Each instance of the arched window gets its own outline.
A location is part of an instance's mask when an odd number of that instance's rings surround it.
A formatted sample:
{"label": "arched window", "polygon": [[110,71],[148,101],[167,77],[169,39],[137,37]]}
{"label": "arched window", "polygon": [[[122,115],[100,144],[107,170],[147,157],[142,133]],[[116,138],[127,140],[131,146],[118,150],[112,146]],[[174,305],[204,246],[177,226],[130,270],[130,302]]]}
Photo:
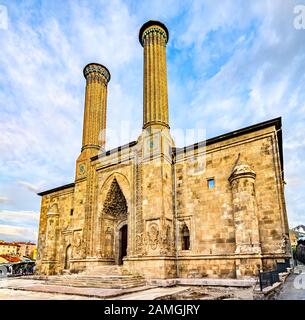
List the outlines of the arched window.
{"label": "arched window", "polygon": [[190,250],[190,234],[188,226],[185,223],[182,228],[182,250]]}

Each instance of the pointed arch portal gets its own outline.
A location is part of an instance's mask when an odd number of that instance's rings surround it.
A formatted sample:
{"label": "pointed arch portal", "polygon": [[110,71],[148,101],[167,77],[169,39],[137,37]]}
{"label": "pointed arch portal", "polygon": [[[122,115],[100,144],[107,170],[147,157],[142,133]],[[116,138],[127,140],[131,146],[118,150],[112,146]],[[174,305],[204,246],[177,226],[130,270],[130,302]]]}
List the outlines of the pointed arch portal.
{"label": "pointed arch portal", "polygon": [[114,241],[113,242],[111,236],[107,237],[112,240],[105,244],[105,248],[106,252],[111,252],[116,263],[117,264],[123,264],[123,259],[127,254],[128,238],[127,215],[128,211],[128,207],[126,199],[116,178],[114,177],[112,181],[106,196],[104,203],[103,212],[105,216],[111,217],[111,223],[110,221],[107,223],[112,224],[112,228],[114,237]]}

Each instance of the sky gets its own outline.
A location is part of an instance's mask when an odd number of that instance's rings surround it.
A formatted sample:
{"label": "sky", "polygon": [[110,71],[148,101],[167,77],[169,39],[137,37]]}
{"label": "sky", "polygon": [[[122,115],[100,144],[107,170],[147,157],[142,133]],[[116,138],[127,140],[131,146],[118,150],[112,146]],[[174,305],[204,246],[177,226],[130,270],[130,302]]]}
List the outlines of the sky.
{"label": "sky", "polygon": [[[27,1],[0,0],[0,239],[10,241],[37,241],[40,201],[37,192],[73,182],[75,171],[75,162],[81,147],[85,84],[82,69],[88,62],[103,63],[111,71],[111,80],[108,86],[107,128],[109,132],[115,132],[128,125],[131,130],[115,139],[107,134],[107,150],[137,139],[142,127],[143,65],[143,50],[138,41],[138,30],[148,20],[160,20],[168,27],[170,35],[167,47],[167,64],[170,124],[173,131],[204,128],[208,138],[280,116],[283,122],[284,169],[286,185],[285,189],[288,218],[291,227],[305,223],[305,83],[305,29],[296,28],[294,7],[305,1],[282,0],[262,1],[229,0],[215,1],[211,0],[193,1],[165,0],[145,1],[102,0],[83,1],[79,0]],[[179,148],[186,141],[175,141]]]}

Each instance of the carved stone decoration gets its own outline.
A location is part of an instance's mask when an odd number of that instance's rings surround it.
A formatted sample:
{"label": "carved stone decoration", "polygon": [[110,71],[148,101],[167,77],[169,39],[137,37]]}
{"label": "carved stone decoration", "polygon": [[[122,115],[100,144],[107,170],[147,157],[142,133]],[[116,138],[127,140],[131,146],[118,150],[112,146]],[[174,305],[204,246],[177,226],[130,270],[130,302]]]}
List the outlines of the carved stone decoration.
{"label": "carved stone decoration", "polygon": [[169,254],[171,251],[172,245],[172,241],[171,228],[168,224],[165,229],[164,236],[163,234],[162,241],[162,248],[160,252],[160,254]]}
{"label": "carved stone decoration", "polygon": [[106,214],[113,216],[113,217],[123,219],[127,214],[127,203],[123,193],[115,177],[112,182],[104,203],[103,213]]}
{"label": "carved stone decoration", "polygon": [[136,156],[137,161],[136,170],[135,182],[136,188],[136,227],[135,225],[136,229],[137,238],[141,237],[140,238],[140,240],[136,241],[136,252],[139,254],[144,254],[145,248],[144,244],[145,244],[144,224],[143,220],[142,207],[142,198],[143,188],[142,179],[143,171],[143,167],[141,159],[142,154],[142,150],[141,149],[137,151]]}
{"label": "carved stone decoration", "polygon": [[140,233],[136,235],[136,245],[138,253],[138,254],[142,255],[143,254],[144,244],[144,238],[143,233]]}
{"label": "carved stone decoration", "polygon": [[99,77],[103,77],[107,83],[110,81],[110,73],[106,67],[102,65],[98,64],[90,64],[85,67],[83,72],[86,79],[90,76],[92,79],[93,80],[98,80]]}
{"label": "carved stone decoration", "polygon": [[166,44],[168,41],[168,37],[166,31],[164,31],[161,27],[157,26],[152,26],[144,31],[143,34],[141,38],[141,42],[143,46],[145,45],[147,41],[149,41],[148,37],[152,34],[156,37],[156,36],[160,35],[160,36],[164,42],[163,45],[167,45]]}
{"label": "carved stone decoration", "polygon": [[82,237],[80,232],[75,232],[74,235],[73,247],[74,247],[73,253],[74,257],[81,257],[82,249]]}
{"label": "carved stone decoration", "polygon": [[149,245],[152,250],[156,250],[157,247],[159,243],[159,233],[158,226],[156,224],[152,224],[149,229],[148,235],[148,239]]}
{"label": "carved stone decoration", "polygon": [[112,257],[113,255],[113,231],[111,227],[107,227],[105,234],[105,256],[108,257]]}

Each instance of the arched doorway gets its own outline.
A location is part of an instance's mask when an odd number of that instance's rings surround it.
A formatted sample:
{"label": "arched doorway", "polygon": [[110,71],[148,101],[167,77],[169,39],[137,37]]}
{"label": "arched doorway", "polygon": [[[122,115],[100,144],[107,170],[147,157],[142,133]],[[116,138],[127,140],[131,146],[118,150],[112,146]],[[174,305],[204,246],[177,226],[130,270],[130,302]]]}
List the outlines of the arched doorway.
{"label": "arched doorway", "polygon": [[128,232],[127,228],[127,224],[123,225],[119,231],[119,263],[120,265],[123,264],[123,259],[126,255],[127,257],[127,246],[128,238],[127,236]]}
{"label": "arched doorway", "polygon": [[104,201],[103,210],[103,216],[106,227],[104,227],[106,231],[103,235],[104,239],[104,248],[105,256],[113,259],[115,264],[123,264],[123,258],[127,256],[128,234],[127,230],[128,212],[128,208],[126,199],[116,178],[113,178],[110,186]]}
{"label": "arched doorway", "polygon": [[70,268],[71,250],[72,251],[71,245],[68,245],[66,249],[65,260],[65,265],[64,269],[67,270],[71,269]]}

